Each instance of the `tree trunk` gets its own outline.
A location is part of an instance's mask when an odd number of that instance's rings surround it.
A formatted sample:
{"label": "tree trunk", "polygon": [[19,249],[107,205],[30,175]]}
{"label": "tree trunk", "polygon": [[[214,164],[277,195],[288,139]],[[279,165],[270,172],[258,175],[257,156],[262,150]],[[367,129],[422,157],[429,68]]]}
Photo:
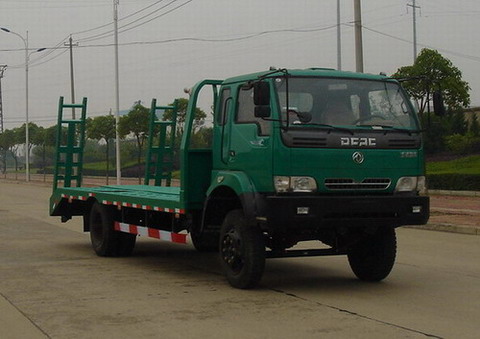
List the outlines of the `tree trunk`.
{"label": "tree trunk", "polygon": [[138,183],[141,184],[141,173],[140,168],[141,160],[142,144],[141,146],[140,136],[137,136],[138,153],[137,160],[137,169]]}
{"label": "tree trunk", "polygon": [[6,153],[3,149],[2,151],[2,175],[3,173],[6,177]]}
{"label": "tree trunk", "polygon": [[16,156],[13,156],[15,165],[15,180],[18,180],[18,160]]}
{"label": "tree trunk", "polygon": [[42,159],[43,169],[43,181],[46,182],[46,145],[43,145]]}
{"label": "tree trunk", "polygon": [[110,141],[106,140],[106,184],[109,185],[109,142]]}
{"label": "tree trunk", "polygon": [[8,177],[7,176],[7,150],[5,149],[3,150],[4,154],[4,178]]}

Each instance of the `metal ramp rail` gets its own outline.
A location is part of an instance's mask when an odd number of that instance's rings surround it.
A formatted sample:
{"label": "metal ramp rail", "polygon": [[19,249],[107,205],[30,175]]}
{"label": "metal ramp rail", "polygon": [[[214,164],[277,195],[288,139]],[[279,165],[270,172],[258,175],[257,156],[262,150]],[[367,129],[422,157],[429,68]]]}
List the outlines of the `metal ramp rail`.
{"label": "metal ramp rail", "polygon": [[[151,180],[154,180],[154,186],[162,186],[162,182],[166,184],[163,186],[171,186],[172,175],[174,160],[175,141],[177,116],[178,110],[178,101],[175,99],[173,106],[157,106],[157,99],[152,99],[150,114],[149,131],[148,138],[147,153],[145,163],[145,179],[144,184],[149,185]],[[169,121],[164,121],[157,118],[157,110],[172,110],[172,119]]]}
{"label": "metal ramp rail", "polygon": [[[82,182],[83,154],[85,139],[85,127],[86,121],[87,99],[84,97],[81,104],[64,104],[64,97],[59,97],[58,114],[56,138],[56,158],[53,182],[53,190],[56,190],[61,180],[63,183],[63,187],[72,187],[72,181],[74,181],[76,187],[80,187]],[[81,108],[80,119],[64,119],[64,108]]]}

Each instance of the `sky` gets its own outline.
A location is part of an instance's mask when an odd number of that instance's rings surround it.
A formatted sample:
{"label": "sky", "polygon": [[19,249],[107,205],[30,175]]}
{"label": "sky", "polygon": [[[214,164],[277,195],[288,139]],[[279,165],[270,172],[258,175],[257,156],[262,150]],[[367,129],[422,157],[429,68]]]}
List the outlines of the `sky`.
{"label": "sky", "polygon": [[[337,0],[127,0],[119,0],[119,50],[120,110],[129,110],[138,99],[148,108],[153,97],[164,106],[178,97],[187,97],[183,90],[203,79],[223,79],[242,74],[266,70],[271,66],[282,68],[337,67]],[[56,123],[58,99],[63,95],[70,102],[70,58],[67,44],[70,34],[77,45],[73,49],[76,102],[88,97],[88,116],[93,117],[106,114],[115,107],[115,82],[113,20],[113,0],[0,0],[0,25],[25,37],[28,29],[29,47],[29,120],[39,125],[50,126]],[[480,39],[475,38],[480,14],[480,0],[417,0],[417,39],[419,51],[425,47],[436,49],[462,71],[463,77],[470,85],[472,106],[480,106]],[[362,0],[364,67],[366,73],[394,73],[399,67],[413,64],[413,26],[411,0]],[[4,128],[14,128],[25,122],[25,47],[20,37],[0,30],[0,65],[7,65],[2,84]],[[353,13],[353,0],[341,0],[342,70],[355,71]]]}

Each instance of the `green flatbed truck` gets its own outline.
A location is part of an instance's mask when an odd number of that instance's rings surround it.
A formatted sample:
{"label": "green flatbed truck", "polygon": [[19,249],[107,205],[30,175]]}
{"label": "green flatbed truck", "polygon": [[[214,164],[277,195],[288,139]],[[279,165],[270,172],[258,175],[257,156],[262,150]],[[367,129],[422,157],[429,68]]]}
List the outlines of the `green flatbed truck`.
{"label": "green flatbed truck", "polygon": [[[398,81],[382,75],[371,75],[316,68],[301,70],[272,69],[268,71],[231,78],[223,81],[205,79],[191,88],[180,151],[181,174],[179,187],[170,186],[176,115],[169,122],[156,118],[158,109],[177,111],[175,107],[157,106],[153,99],[144,185],[118,185],[95,187],[82,187],[82,159],[85,130],[86,100],[80,105],[67,105],[60,101],[57,140],[57,158],[53,193],[50,200],[50,214],[66,221],[75,216],[83,216],[85,232],[89,230],[94,251],[101,256],[124,256],[132,253],[138,234],[185,244],[190,238],[196,249],[202,251],[218,251],[223,271],[231,285],[238,288],[251,288],[258,284],[263,274],[266,258],[329,255],[347,255],[350,265],[357,278],[368,281],[379,281],[388,276],[394,264],[396,253],[395,227],[425,224],[429,217],[429,198],[425,195],[424,158],[421,131],[415,110]],[[194,130],[194,117],[200,90],[212,87],[214,106],[213,136],[211,147],[207,149],[192,149],[191,140]],[[63,108],[82,108],[80,118],[73,120],[63,119]],[[293,248],[298,242],[317,240],[325,245],[308,250]]]}

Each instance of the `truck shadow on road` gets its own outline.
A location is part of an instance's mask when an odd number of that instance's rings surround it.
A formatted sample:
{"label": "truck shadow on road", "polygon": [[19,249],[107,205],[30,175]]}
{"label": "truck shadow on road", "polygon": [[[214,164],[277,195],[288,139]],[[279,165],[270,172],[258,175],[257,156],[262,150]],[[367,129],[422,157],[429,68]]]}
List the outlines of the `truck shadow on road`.
{"label": "truck shadow on road", "polygon": [[[182,245],[140,238],[131,257],[117,258],[98,258],[95,254],[88,243],[77,243],[65,245],[71,250],[85,254],[90,253],[92,259],[99,259],[97,265],[105,265],[107,262],[111,269],[130,266],[137,271],[145,271],[141,274],[162,274],[161,278],[174,281],[185,280],[186,284],[190,280],[213,283],[226,283],[221,270],[218,253],[197,252],[192,245]],[[387,289],[393,288],[396,284],[393,279],[378,283],[368,283],[357,280],[350,270],[346,257],[325,257],[278,259],[267,259],[264,276],[258,288],[274,290],[296,289],[339,293],[374,290],[378,292]]]}

